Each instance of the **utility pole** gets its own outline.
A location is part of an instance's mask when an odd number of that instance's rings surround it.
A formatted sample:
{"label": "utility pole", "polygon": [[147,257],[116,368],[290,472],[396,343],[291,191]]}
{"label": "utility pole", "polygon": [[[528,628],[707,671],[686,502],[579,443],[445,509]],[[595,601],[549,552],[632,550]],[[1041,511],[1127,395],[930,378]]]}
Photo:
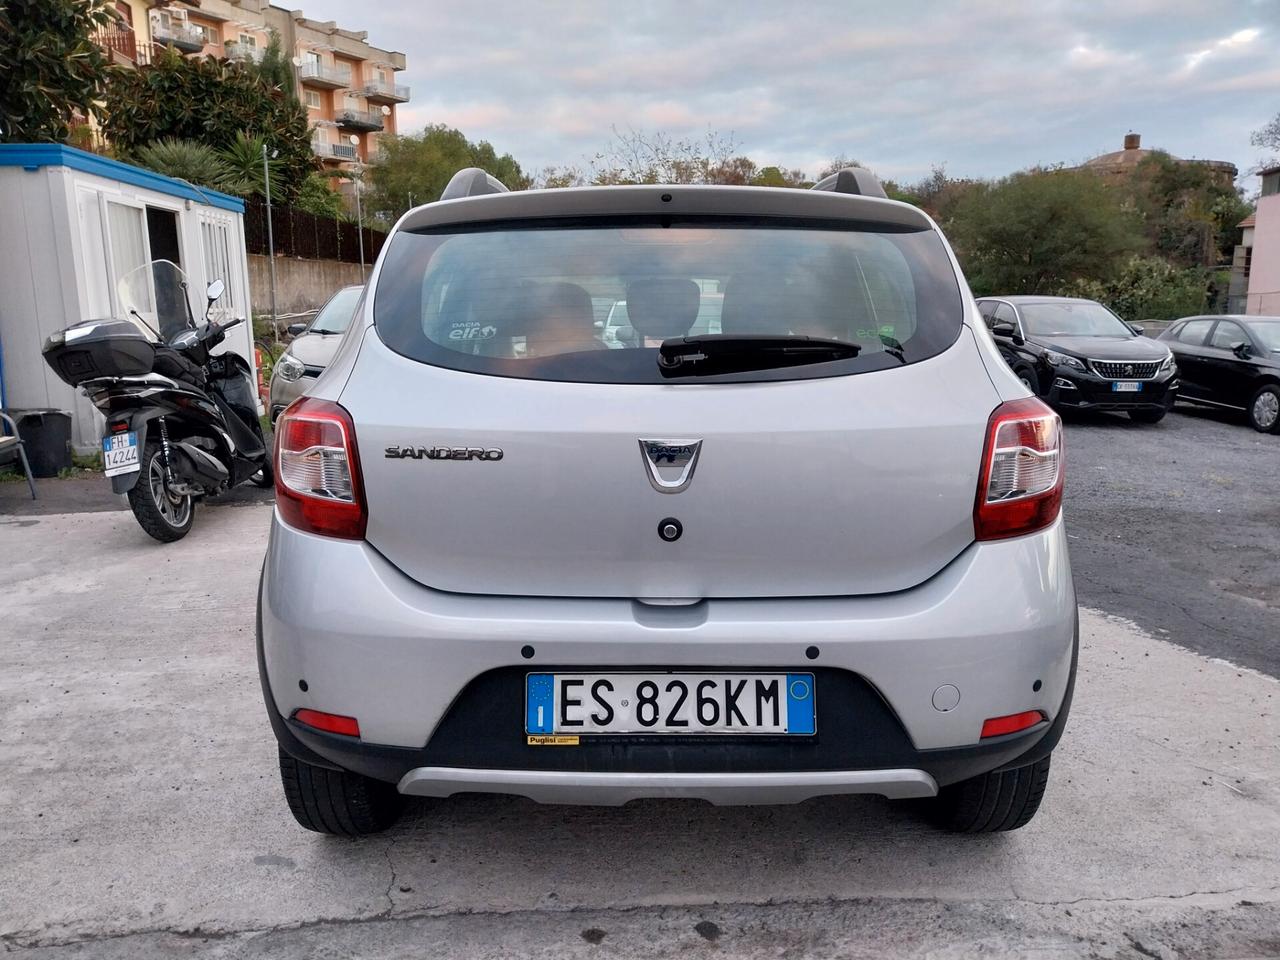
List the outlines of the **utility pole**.
{"label": "utility pole", "polygon": [[281,338],[278,322],[276,299],[276,278],[270,185],[269,160],[267,146],[264,142],[262,150],[264,173],[265,196],[267,215],[268,249],[269,255],[270,300],[272,323],[274,339],[278,342]]}
{"label": "utility pole", "polygon": [[[361,191],[363,172],[363,167],[357,159],[356,168],[356,176],[353,182],[357,209],[357,221],[359,248],[362,282],[366,280],[361,203]],[[349,138],[352,145],[358,148],[359,142],[359,137],[353,134]]]}

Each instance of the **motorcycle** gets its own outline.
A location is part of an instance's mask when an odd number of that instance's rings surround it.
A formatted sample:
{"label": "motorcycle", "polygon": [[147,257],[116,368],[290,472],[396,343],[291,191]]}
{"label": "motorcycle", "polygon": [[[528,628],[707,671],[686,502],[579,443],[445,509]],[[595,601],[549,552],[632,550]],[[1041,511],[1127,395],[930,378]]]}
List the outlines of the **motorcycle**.
{"label": "motorcycle", "polygon": [[106,419],[102,443],[104,472],[116,494],[124,493],[141,528],[161,543],[179,540],[191,529],[198,501],[248,481],[265,488],[273,485],[272,459],[257,415],[255,382],[249,362],[234,352],[215,355],[211,352],[243,318],[220,324],[208,315],[226,288],[221,278],[208,284],[203,322],[197,324],[190,305],[187,276],[169,260],[154,260],[121,277],[117,290],[122,319],[85,320],[51,336],[42,347],[45,360],[65,383],[81,388]]}

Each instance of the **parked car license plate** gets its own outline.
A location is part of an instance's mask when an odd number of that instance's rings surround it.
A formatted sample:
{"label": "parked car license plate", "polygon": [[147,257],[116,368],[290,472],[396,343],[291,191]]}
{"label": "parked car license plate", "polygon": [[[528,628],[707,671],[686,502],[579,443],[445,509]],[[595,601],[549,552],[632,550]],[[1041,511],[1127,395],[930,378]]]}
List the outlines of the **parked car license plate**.
{"label": "parked car license plate", "polygon": [[127,431],[106,436],[102,438],[104,474],[108,477],[140,470],[140,465],[136,431]]}
{"label": "parked car license plate", "polygon": [[1129,381],[1112,382],[1112,388],[1113,392],[1141,392],[1143,386],[1141,382]]}
{"label": "parked car license plate", "polygon": [[576,674],[531,673],[526,676],[526,734],[646,734],[697,735],[776,734],[809,736],[817,732],[813,674],[644,673]]}

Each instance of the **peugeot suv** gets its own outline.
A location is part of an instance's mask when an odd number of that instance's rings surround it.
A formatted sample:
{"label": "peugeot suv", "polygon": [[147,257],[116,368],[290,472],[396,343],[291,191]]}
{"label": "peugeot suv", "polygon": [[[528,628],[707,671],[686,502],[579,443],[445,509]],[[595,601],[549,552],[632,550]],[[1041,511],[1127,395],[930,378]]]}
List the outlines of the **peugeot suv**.
{"label": "peugeot suv", "polygon": [[[633,186],[513,192],[477,170],[459,172],[439,201],[406,213],[390,234],[346,339],[313,389],[283,412],[276,427],[277,501],[259,594],[259,665],[288,805],[301,826],[338,835],[376,832],[393,822],[405,797],[493,791],[553,803],[618,804],[639,798],[697,798],[721,804],[791,803],[822,795],[865,793],[920,800],[941,824],[967,833],[1016,829],[1037,812],[1071,701],[1077,650],[1076,606],[1062,517],[1063,453],[1059,417],[1011,374],[981,319],[946,240],[923,211],[888,199],[868,172],[849,168],[807,190],[712,186]],[[592,301],[626,301],[633,337],[609,346],[598,340]],[[700,313],[716,315],[709,332],[690,334]]]}
{"label": "peugeot suv", "polygon": [[1179,389],[1178,368],[1170,348],[1143,335],[1143,327],[1129,325],[1097,301],[1074,298],[1039,296],[1017,296],[978,299],[977,306],[1013,372],[1027,387],[1057,409],[1124,412],[1139,423],[1158,423],[1173,406]]}

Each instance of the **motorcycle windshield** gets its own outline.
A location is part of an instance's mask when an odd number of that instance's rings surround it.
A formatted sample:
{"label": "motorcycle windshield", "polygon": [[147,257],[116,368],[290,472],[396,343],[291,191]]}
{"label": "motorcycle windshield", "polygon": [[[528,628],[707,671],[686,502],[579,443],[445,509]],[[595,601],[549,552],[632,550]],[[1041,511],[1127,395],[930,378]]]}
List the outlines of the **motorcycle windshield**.
{"label": "motorcycle windshield", "polygon": [[168,343],[181,333],[195,328],[189,306],[187,277],[175,263],[167,260],[155,260],[138,267],[121,277],[117,285],[118,302],[125,318],[143,325],[152,336],[158,336],[162,342]]}

